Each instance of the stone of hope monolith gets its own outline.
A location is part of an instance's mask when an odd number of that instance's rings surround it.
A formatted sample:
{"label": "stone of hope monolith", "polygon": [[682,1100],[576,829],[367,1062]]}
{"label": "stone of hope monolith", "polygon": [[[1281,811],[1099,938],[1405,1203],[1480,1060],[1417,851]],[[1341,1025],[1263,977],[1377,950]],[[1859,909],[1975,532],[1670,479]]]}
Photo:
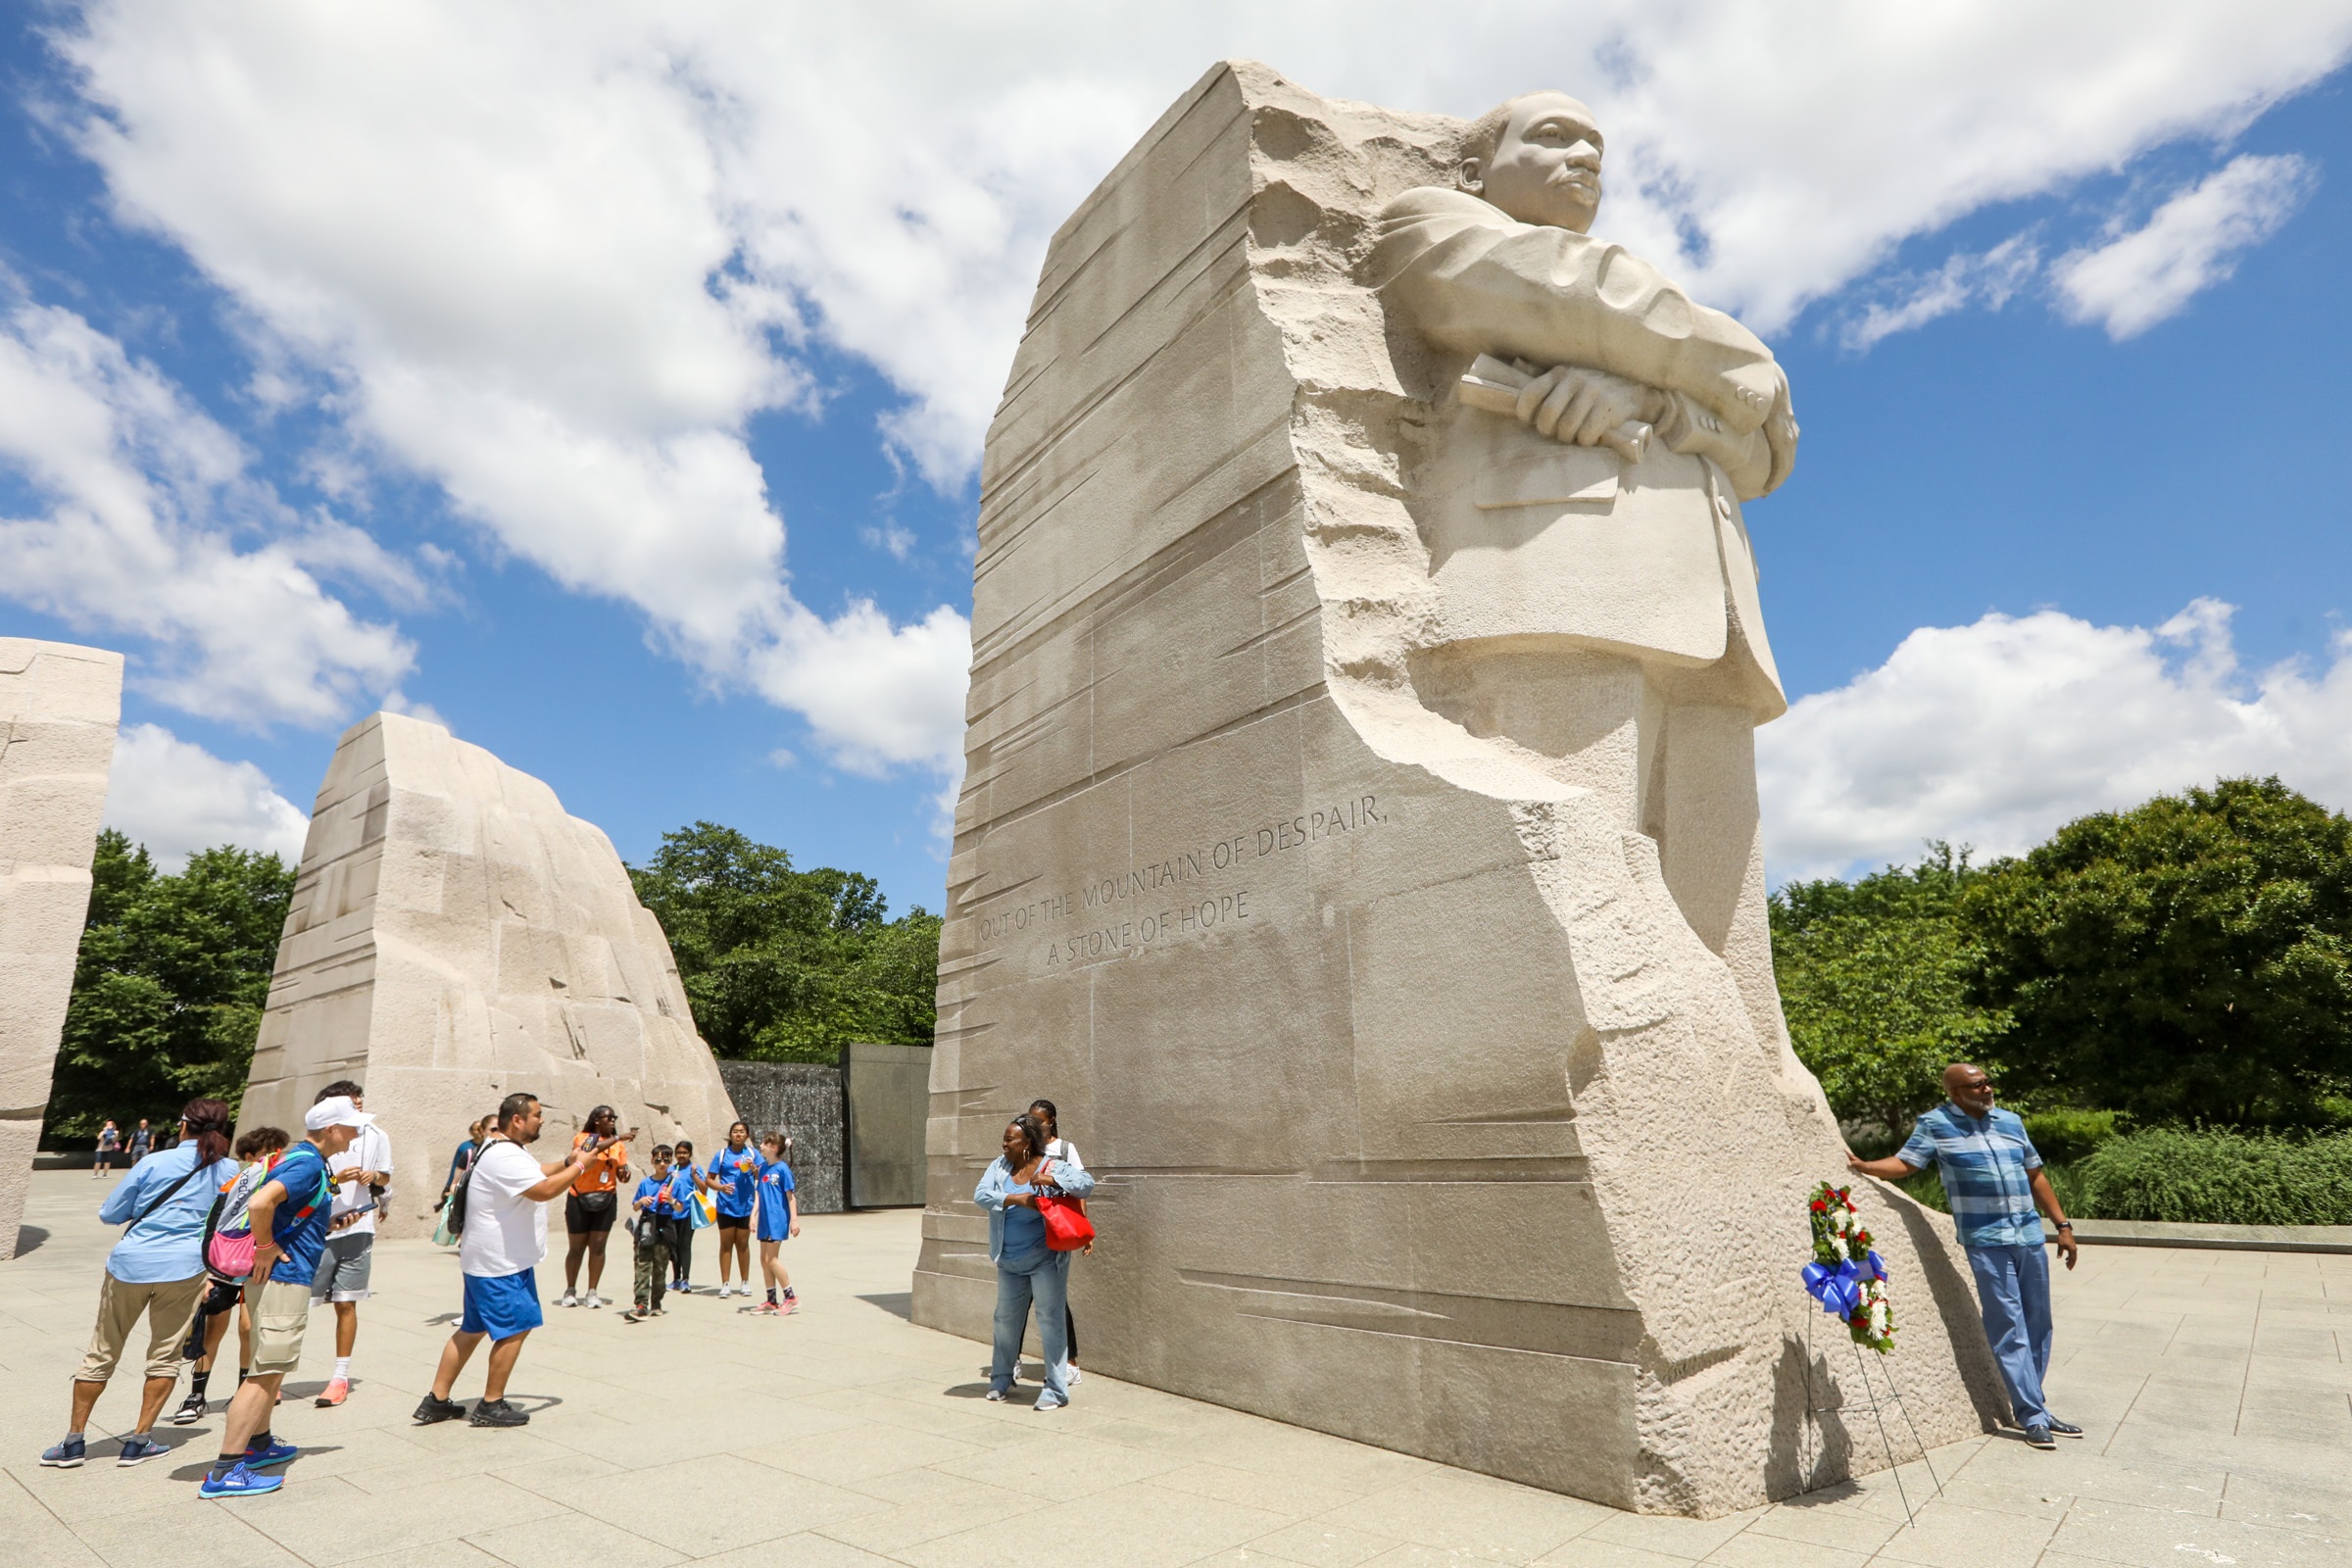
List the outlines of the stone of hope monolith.
{"label": "stone of hope monolith", "polygon": [[379,1230],[390,1237],[430,1232],[451,1157],[470,1123],[516,1090],[538,1096],[547,1111],[541,1153],[558,1158],[596,1104],[614,1105],[621,1128],[641,1128],[640,1152],[682,1135],[713,1148],[735,1116],[712,1053],[696,1031],[669,946],[657,918],[639,903],[624,865],[602,830],[565,812],[551,787],[431,722],[379,712],[344,733],[318,795],[239,1121],[296,1130],[321,1086],[352,1078],[393,1142],[396,1174]]}
{"label": "stone of hope monolith", "polygon": [[[1852,1344],[1800,1291],[1811,1185],[1847,1178],[1838,1125],[1787,1040],[1771,968],[1751,733],[1783,710],[1741,506],[1788,476],[1797,442],[1786,379],[1763,343],[1623,249],[1592,239],[1599,136],[1574,99],[1536,94],[1474,122],[1320,99],[1256,64],[1218,66],[1165,115],[1055,234],[985,457],[966,753],[944,939],[916,1321],[986,1339],[996,1290],[973,1188],[1014,1111],[1049,1097],[1101,1181],[1092,1207],[1103,1242],[1071,1272],[1086,1368],[1624,1507],[1710,1516],[1887,1463]],[[1871,1368],[1896,1454],[1982,1431],[1996,1388],[1948,1221],[1877,1188],[1860,1197],[1892,1273],[1899,1349]]]}
{"label": "stone of hope monolith", "polygon": [[16,1253],[28,1179],[48,1102],[54,1063],[70,1003],[120,716],[122,659],[118,652],[0,636],[0,1260]]}

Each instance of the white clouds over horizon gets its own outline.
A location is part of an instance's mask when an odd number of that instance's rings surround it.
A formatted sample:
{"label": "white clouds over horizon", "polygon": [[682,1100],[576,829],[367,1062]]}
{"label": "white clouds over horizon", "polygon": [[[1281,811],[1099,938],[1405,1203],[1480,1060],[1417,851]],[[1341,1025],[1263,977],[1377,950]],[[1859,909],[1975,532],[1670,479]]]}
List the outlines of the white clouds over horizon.
{"label": "white clouds over horizon", "polygon": [[299,863],[310,818],[276,791],[268,777],[252,762],[225,760],[155,724],[137,723],[125,726],[118,737],[103,823],[146,847],[162,870],[176,873],[197,851],[226,846],[277,854],[290,867]]}
{"label": "white clouds over horizon", "polygon": [[[2052,192],[2187,137],[2218,143],[2337,67],[2352,43],[2352,0],[2279,0],[2258,29],[2200,0],[2115,0],[2055,10],[2015,0],[1886,8],[1848,0],[1791,11],[1696,0],[1606,0],[1552,19],[1495,0],[1464,0],[1442,29],[1397,0],[1137,9],[1027,0],[981,8],[915,2],[892,14],[776,0],[525,0],[491,8],[429,0],[394,7],[301,7],[262,0],[89,0],[55,39],[79,98],[58,114],[102,174],[117,216],[178,246],[224,295],[223,318],[248,343],[257,396],[317,406],[341,423],[312,467],[358,493],[374,477],[427,479],[494,555],[526,561],[566,590],[635,606],[662,648],[716,686],[748,688],[802,716],[833,761],[865,773],[910,764],[952,775],[960,752],[968,625],[947,603],[894,619],[866,596],[827,618],[793,592],[787,524],[747,434],[758,414],[814,406],[813,356],[836,352],[875,366],[905,401],[874,433],[943,490],[969,480],[1052,230],[1173,98],[1221,55],[1262,57],[1315,91],[1466,115],[1535,84],[1565,84],[1594,103],[1610,135],[1610,193],[1601,227],[1769,332],[1884,266],[1901,244],[1994,203]],[[396,629],[357,621],[281,541],[276,593],[318,590],[305,615],[278,617],[268,661],[243,646],[261,633],[154,611],[135,629],[269,687],[271,711],[324,726],[404,678],[411,656]],[[2154,318],[2224,276],[2269,214],[2243,157],[2132,231],[2062,263],[2069,308],[2106,324]],[[2015,290],[2042,262],[2024,238],[1922,280],[1869,324],[1876,337]],[[76,521],[27,564],[27,603],[90,603],[105,584],[65,557]],[[215,689],[188,679],[165,694],[184,707]]]}
{"label": "white clouds over horizon", "polygon": [[1836,875],[1912,859],[1929,838],[1973,845],[1985,856],[2022,852],[2069,819],[2229,776],[2274,774],[2335,810],[2352,809],[2352,633],[2338,634],[2322,668],[2294,659],[2249,674],[2241,668],[2230,631],[2231,607],[2202,598],[2158,627],[2098,626],[2051,609],[2021,617],[1990,613],[1970,625],[1913,631],[1883,664],[1836,690],[1806,697],[1758,734],[1758,772],[1772,880]]}

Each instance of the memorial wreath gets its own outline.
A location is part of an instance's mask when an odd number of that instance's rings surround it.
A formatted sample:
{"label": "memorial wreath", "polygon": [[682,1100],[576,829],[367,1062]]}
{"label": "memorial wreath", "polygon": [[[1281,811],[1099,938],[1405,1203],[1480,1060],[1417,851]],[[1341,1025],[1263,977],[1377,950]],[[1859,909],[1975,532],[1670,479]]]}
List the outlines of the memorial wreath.
{"label": "memorial wreath", "polygon": [[1894,1327],[1886,1288],[1886,1270],[1858,1215],[1848,1190],[1824,1181],[1816,1188],[1809,1204],[1815,1260],[1800,1272],[1804,1287],[1829,1314],[1845,1322],[1854,1342],[1883,1355],[1893,1348]]}

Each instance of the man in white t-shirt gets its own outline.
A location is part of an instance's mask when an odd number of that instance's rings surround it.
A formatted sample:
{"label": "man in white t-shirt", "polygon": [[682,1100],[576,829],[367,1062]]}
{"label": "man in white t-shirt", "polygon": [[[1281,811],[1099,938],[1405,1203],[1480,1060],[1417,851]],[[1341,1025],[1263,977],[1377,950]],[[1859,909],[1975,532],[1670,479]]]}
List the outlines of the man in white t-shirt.
{"label": "man in white t-shirt", "polygon": [[476,1427],[519,1427],[530,1419],[507,1400],[504,1393],[525,1338],[544,1321],[535,1282],[535,1264],[546,1254],[546,1204],[564,1195],[601,1146],[595,1140],[583,1144],[563,1160],[541,1164],[525,1148],[539,1138],[544,1114],[537,1097],[517,1092],[501,1102],[496,1135],[484,1142],[460,1189],[464,1205],[459,1247],[465,1300],[460,1322],[444,1350],[432,1388],[414,1414],[416,1424],[429,1424],[468,1415],[451,1396],[455,1383],[476,1347],[486,1338],[492,1342],[483,1396],[467,1418]]}
{"label": "man in white t-shirt", "polygon": [[[388,1136],[378,1124],[363,1128],[348,1148],[328,1162],[337,1184],[328,1234],[312,1286],[312,1303],[332,1302],[336,1323],[335,1359],[330,1379],[315,1402],[321,1407],[339,1406],[349,1397],[349,1368],[356,1343],[359,1301],[368,1298],[372,1248],[378,1213],[378,1192],[388,1189],[394,1165]],[[356,1109],[366,1109],[361,1084],[341,1079],[318,1091],[315,1104],[339,1096],[349,1098]]]}

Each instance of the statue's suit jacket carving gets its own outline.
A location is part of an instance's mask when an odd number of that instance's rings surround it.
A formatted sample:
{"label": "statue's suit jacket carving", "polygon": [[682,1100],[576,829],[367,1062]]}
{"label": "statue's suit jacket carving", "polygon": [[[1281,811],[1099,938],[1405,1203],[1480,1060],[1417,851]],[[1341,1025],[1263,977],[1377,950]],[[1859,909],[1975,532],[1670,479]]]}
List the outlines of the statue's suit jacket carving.
{"label": "statue's suit jacket carving", "polygon": [[1420,495],[1445,641],[1549,634],[1688,667],[1712,663],[1734,646],[1734,624],[1762,680],[1747,683],[1760,719],[1785,709],[1756,599],[1756,570],[1738,504],[1774,489],[1792,467],[1797,433],[1786,376],[1764,344],[1733,318],[1700,305],[1625,248],[1563,228],[1525,224],[1467,192],[1426,186],[1399,195],[1383,210],[1368,271],[1384,302],[1441,353],[1462,361],[1478,354],[1603,369],[1665,391],[1671,406],[1646,458],[1628,466],[1607,449],[1565,446],[1511,418],[1441,399],[1444,424]]}

